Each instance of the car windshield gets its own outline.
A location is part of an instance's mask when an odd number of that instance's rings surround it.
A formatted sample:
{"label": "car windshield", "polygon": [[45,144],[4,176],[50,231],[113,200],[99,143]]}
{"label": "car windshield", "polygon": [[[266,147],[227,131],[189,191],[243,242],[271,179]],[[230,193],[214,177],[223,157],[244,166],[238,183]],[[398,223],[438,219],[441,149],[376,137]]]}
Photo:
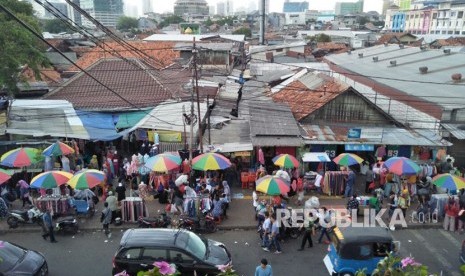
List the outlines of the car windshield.
{"label": "car windshield", "polygon": [[179,233],[179,235],[176,240],[176,244],[180,247],[183,248],[190,253],[196,257],[201,260],[205,259],[207,249],[205,244],[200,237],[195,234],[191,232],[181,232],[183,233]]}
{"label": "car windshield", "polygon": [[21,248],[7,242],[0,242],[2,245],[2,247],[0,247],[0,257],[2,261],[0,263],[0,272],[6,272],[10,270],[14,267],[17,262],[23,259],[26,253],[26,251]]}

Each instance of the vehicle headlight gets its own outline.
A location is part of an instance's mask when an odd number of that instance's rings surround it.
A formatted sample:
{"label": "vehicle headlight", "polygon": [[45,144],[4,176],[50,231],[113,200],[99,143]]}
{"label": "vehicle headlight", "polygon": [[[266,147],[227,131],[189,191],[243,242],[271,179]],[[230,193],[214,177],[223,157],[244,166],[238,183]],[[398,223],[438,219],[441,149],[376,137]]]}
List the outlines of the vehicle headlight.
{"label": "vehicle headlight", "polygon": [[74,220],[71,222],[76,223],[77,223],[77,220],[76,219],[72,219]]}

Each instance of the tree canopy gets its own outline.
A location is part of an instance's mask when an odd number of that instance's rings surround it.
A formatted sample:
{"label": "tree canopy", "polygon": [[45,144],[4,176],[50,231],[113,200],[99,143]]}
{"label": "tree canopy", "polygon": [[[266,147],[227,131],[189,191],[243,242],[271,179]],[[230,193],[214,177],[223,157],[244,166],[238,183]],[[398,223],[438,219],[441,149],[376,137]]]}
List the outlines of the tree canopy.
{"label": "tree canopy", "polygon": [[52,19],[48,20],[43,20],[41,23],[43,30],[47,32],[54,33],[59,33],[63,32],[72,33],[73,31],[69,25],[60,19]]}
{"label": "tree canopy", "polygon": [[122,17],[119,17],[116,27],[118,30],[127,31],[131,30],[139,28],[138,27],[138,19],[133,17],[124,16],[120,16]]}
{"label": "tree canopy", "polygon": [[307,38],[309,41],[324,42],[331,42],[331,38],[330,36],[323,33],[313,36],[307,36]]}
{"label": "tree canopy", "polygon": [[[43,43],[27,29],[19,24],[17,21],[6,13],[2,11],[0,14],[0,26],[2,26],[2,31],[0,31],[0,49],[3,49],[0,58],[0,89],[5,89],[12,95],[18,91],[17,84],[25,80],[20,75],[23,67],[27,65],[34,73],[36,79],[40,79],[40,68],[49,65],[48,59],[45,56]],[[11,0],[0,0],[0,5],[8,9],[20,19],[36,31],[41,34],[39,23],[35,17],[33,16],[34,12],[31,4],[23,1]]]}
{"label": "tree canopy", "polygon": [[234,31],[233,34],[241,34],[245,35],[245,36],[250,38],[252,36],[252,32],[250,28],[243,27],[241,28],[240,28]]}
{"label": "tree canopy", "polygon": [[184,19],[182,17],[175,15],[174,15],[166,17],[159,25],[159,28],[163,28],[170,25],[171,24],[178,24],[184,22]]}

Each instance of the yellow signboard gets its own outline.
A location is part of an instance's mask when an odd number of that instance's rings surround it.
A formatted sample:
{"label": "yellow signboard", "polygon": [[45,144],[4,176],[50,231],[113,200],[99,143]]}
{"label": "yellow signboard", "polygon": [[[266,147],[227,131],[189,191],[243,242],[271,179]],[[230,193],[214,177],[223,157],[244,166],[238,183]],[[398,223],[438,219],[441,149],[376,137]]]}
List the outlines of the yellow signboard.
{"label": "yellow signboard", "polygon": [[251,156],[251,152],[249,151],[241,151],[237,152],[234,152],[234,155],[237,157],[247,157]]}
{"label": "yellow signboard", "polygon": [[167,131],[148,131],[148,134],[149,142],[154,142],[154,138],[156,133],[158,133],[159,137],[159,142],[182,142],[182,136],[181,132]]}

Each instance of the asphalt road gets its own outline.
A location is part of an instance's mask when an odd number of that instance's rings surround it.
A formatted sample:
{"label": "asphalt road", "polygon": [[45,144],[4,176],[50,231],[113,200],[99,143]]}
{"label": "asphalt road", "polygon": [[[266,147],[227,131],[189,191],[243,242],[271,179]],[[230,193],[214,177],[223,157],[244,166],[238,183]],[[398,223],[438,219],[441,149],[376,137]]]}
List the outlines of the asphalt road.
{"label": "asphalt road", "polygon": [[[114,229],[112,238],[108,240],[101,232],[90,232],[80,233],[75,236],[57,236],[58,243],[53,244],[42,239],[39,233],[29,233],[7,234],[0,236],[0,240],[5,240],[17,243],[25,247],[43,252],[49,263],[50,275],[65,275],[69,276],[88,275],[111,275],[111,261],[123,232]],[[209,238],[224,242],[233,255],[233,262],[235,270],[241,275],[253,275],[254,270],[261,258],[267,258],[274,271],[274,275],[306,275],[327,276],[327,272],[322,261],[327,249],[327,245],[315,244],[314,247],[301,252],[295,250],[299,247],[300,240],[291,240],[282,244],[283,254],[276,254],[263,251],[259,246],[259,240],[256,231],[248,231],[236,230],[216,233],[208,235]],[[394,237],[401,242],[401,256],[414,256],[416,260],[429,266],[430,272],[443,273],[442,275],[450,275],[455,276],[462,275],[458,269],[460,265],[458,257],[460,245],[465,236],[436,229],[428,230],[403,230],[393,232]]]}

